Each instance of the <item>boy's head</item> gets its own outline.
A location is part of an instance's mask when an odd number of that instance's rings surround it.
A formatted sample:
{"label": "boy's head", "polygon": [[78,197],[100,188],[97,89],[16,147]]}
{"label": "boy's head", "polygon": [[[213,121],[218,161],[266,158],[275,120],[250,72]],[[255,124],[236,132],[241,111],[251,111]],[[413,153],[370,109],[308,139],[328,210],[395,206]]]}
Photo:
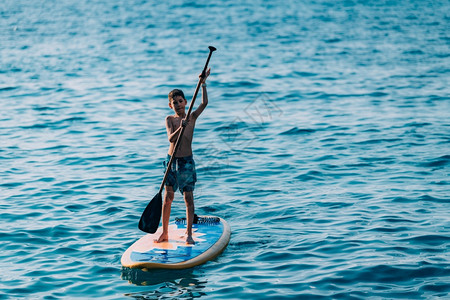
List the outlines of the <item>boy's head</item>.
{"label": "boy's head", "polygon": [[[171,91],[168,96],[169,100],[169,107],[175,110],[177,110],[180,105],[181,105],[181,109],[185,110],[184,109],[185,105],[187,104],[187,100],[185,98],[183,91],[178,89],[175,89]],[[174,102],[175,100],[175,104],[174,106]]]}
{"label": "boy's head", "polygon": [[183,91],[179,89],[175,89],[173,90],[168,94],[169,102],[170,103],[172,103],[175,98],[179,96],[181,96],[187,103],[187,99],[186,101]]}

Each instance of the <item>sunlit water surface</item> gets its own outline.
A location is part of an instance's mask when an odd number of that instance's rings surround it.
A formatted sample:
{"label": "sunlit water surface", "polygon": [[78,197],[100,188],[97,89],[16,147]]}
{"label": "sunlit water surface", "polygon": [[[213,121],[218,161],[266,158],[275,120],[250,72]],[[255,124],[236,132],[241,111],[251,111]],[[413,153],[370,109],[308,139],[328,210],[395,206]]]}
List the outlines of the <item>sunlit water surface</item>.
{"label": "sunlit water surface", "polygon": [[[5,1],[0,6],[0,238],[0,298],[54,299],[67,298],[102,299],[207,298],[211,299],[352,298],[420,298],[449,297],[450,267],[449,143],[450,131],[449,72],[449,1],[247,1],[168,1],[157,4],[152,1]],[[163,118],[172,112],[167,104],[167,93],[174,88],[182,88],[190,100],[208,52],[207,45],[218,47],[211,60],[212,74],[208,81],[209,105],[197,123],[193,148],[199,179],[195,193],[196,213],[225,217],[233,230],[230,244],[220,257],[203,265],[183,271],[133,271],[121,268],[120,255],[143,234],[136,228],[141,212],[157,191],[163,175],[162,165],[168,146]],[[184,215],[184,202],[178,193],[172,211],[172,217]]]}

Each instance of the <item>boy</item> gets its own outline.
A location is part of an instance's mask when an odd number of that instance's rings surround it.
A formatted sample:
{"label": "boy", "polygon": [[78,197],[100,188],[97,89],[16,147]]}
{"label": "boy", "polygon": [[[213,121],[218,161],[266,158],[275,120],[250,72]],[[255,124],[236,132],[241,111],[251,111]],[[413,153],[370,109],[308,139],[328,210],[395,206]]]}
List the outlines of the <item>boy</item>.
{"label": "boy", "polygon": [[196,120],[208,104],[208,99],[205,82],[210,73],[209,68],[203,78],[200,74],[202,90],[202,102],[198,107],[190,116],[188,120],[185,120],[186,116],[185,110],[187,103],[183,91],[176,89],[172,90],[169,94],[169,107],[173,110],[175,114],[166,117],[166,128],[170,146],[168,152],[167,164],[170,159],[170,156],[173,152],[179,134],[183,126],[186,127],[166,181],[162,215],[163,231],[161,235],[156,242],[163,242],[168,241],[168,226],[172,204],[174,197],[174,193],[177,188],[183,193],[186,206],[186,218],[187,222],[186,239],[186,244],[195,244],[192,234],[192,227],[194,216],[194,202],[193,193],[196,177],[195,164],[192,155],[192,142],[194,129]]}

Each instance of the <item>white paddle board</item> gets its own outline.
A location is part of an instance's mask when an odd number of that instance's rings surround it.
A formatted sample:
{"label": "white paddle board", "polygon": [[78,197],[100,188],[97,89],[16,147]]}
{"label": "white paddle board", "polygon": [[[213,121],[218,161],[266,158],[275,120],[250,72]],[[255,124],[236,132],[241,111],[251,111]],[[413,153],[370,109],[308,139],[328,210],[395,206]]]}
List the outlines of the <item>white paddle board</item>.
{"label": "white paddle board", "polygon": [[151,269],[157,268],[170,269],[182,269],[196,266],[214,258],[222,252],[228,244],[231,232],[228,223],[220,217],[206,216],[199,217],[197,223],[193,225],[193,238],[196,244],[192,245],[186,243],[186,219],[179,219],[169,224],[169,239],[167,242],[157,243],[155,242],[162,233],[161,227],[153,234],[148,234],[139,239],[126,250],[121,259],[122,266],[130,268]]}

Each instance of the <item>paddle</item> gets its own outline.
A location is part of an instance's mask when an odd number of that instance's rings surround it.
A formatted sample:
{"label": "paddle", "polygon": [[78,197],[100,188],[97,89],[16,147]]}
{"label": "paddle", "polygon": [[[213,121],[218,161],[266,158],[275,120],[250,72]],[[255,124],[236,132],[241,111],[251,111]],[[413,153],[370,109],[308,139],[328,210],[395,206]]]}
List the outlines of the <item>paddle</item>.
{"label": "paddle", "polygon": [[[154,197],[149,203],[145,209],[139,221],[139,229],[145,232],[150,233],[155,233],[158,228],[160,222],[162,211],[162,191],[174,158],[178,149],[182,136],[185,130],[183,125],[180,133],[175,144],[175,146],[167,167],[165,174],[158,192]],[[198,93],[201,85],[202,80],[205,76],[206,71],[212,54],[216,49],[215,47],[209,46],[210,51],[208,57],[192,98],[190,106],[186,115],[185,119],[188,120],[196,99]]]}

